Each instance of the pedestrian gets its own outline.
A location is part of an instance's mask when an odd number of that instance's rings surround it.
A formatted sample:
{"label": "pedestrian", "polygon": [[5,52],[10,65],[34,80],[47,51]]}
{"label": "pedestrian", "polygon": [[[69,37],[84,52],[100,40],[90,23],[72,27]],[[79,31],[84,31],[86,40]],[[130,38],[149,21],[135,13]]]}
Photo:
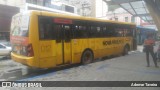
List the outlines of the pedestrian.
{"label": "pedestrian", "polygon": [[160,45],[159,45],[155,55],[156,55],[156,60],[159,61],[160,61]]}
{"label": "pedestrian", "polygon": [[145,42],[144,43],[146,55],[147,67],[150,67],[149,57],[149,53],[150,53],[153,59],[153,61],[155,65],[155,67],[157,67],[158,69],[158,67],[155,54],[154,53],[154,49],[155,41],[152,36],[153,35],[147,35],[147,39],[143,41]]}

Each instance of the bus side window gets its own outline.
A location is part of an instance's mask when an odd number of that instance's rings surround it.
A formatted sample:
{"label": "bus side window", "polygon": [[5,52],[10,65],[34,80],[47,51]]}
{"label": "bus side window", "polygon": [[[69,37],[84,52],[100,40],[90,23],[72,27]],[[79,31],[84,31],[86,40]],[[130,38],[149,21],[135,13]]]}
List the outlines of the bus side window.
{"label": "bus side window", "polygon": [[122,37],[123,35],[123,31],[122,30],[117,28],[116,30],[117,36],[118,37]]}
{"label": "bus side window", "polygon": [[81,34],[80,36],[83,38],[86,38],[87,37],[86,26],[79,26],[79,30]]}
{"label": "bus side window", "polygon": [[128,31],[127,29],[124,29],[124,35],[126,38]]}
{"label": "bus side window", "polygon": [[128,36],[132,36],[132,31],[134,30],[130,29],[129,28],[127,35]]}
{"label": "bus side window", "polygon": [[39,39],[44,40],[48,40],[52,39],[52,33],[51,24],[50,20],[52,20],[50,18],[40,17],[39,20]]}
{"label": "bus side window", "polygon": [[97,29],[97,37],[103,37],[103,32],[102,27],[98,26]]}
{"label": "bus side window", "polygon": [[103,37],[108,37],[108,34],[106,26],[104,26],[103,28],[102,26],[103,32]]}
{"label": "bus side window", "polygon": [[91,26],[90,29],[90,37],[95,37],[96,35],[95,36],[96,32],[96,27],[95,26]]}
{"label": "bus side window", "polygon": [[102,37],[103,31],[101,27],[101,24],[98,22],[95,23],[89,22],[90,27],[89,34],[90,32],[90,37],[95,37],[93,38],[98,37]]}
{"label": "bus side window", "polygon": [[114,33],[115,35],[114,31],[115,31],[112,24],[105,24],[105,26],[103,28],[103,33],[104,31],[103,35],[106,37],[110,37],[115,36]]}
{"label": "bus side window", "polygon": [[43,24],[38,24],[40,25],[39,28],[39,38],[42,39],[44,38],[44,31]]}
{"label": "bus side window", "polygon": [[64,26],[65,33],[64,38],[66,42],[69,42],[71,38],[71,26],[67,25]]}
{"label": "bus side window", "polygon": [[54,38],[55,38],[57,43],[60,42],[61,42],[62,38],[62,34],[61,27],[63,26],[56,24],[54,26],[54,30],[53,28],[54,32]]}
{"label": "bus side window", "polygon": [[87,28],[86,26],[82,25],[75,25],[74,28],[74,38],[87,38],[88,37]]}

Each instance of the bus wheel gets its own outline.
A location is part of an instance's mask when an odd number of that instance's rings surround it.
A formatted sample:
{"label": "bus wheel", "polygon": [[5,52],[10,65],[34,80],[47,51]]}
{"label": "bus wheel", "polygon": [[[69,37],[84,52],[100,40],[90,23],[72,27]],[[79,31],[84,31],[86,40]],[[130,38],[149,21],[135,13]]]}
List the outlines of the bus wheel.
{"label": "bus wheel", "polygon": [[129,50],[128,46],[125,46],[123,51],[123,55],[128,55]]}
{"label": "bus wheel", "polygon": [[89,50],[85,50],[87,51],[84,51],[82,56],[81,59],[81,63],[84,64],[88,64],[92,62],[93,60],[93,53]]}

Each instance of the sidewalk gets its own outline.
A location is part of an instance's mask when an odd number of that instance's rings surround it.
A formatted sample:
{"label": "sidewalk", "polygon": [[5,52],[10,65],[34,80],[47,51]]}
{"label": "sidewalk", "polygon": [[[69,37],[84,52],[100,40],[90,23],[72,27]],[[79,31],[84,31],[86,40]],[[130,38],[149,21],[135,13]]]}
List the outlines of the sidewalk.
{"label": "sidewalk", "polygon": [[[125,56],[114,58],[108,60],[96,62],[85,66],[80,66],[73,68],[68,69],[66,70],[58,71],[52,75],[52,72],[50,75],[43,77],[43,76],[39,78],[33,78],[29,80],[47,80],[45,81],[52,80],[52,81],[59,80],[71,80],[76,81],[74,80],[86,81],[90,80],[97,81],[95,80],[102,81],[140,81],[160,81],[160,68],[155,68],[154,65],[153,61],[150,59],[150,67],[146,67],[147,64],[145,58],[145,54],[137,51],[127,56]],[[157,64],[160,66],[160,63]]]}

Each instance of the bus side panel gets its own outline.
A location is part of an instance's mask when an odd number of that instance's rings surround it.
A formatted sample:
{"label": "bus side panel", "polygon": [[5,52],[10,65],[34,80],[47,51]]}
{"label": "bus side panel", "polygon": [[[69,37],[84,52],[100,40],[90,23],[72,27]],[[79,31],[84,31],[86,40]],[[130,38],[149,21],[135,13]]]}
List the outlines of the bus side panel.
{"label": "bus side panel", "polygon": [[73,39],[72,42],[72,63],[80,63],[81,61],[81,57],[83,52],[87,47],[88,49],[88,39]]}
{"label": "bus side panel", "polygon": [[113,55],[117,55],[122,53],[123,51],[124,46],[125,42],[124,44],[124,38],[122,37],[115,38],[117,37],[113,38],[104,38],[100,39],[102,38],[97,38],[96,41],[95,45],[96,43],[96,50],[95,54],[96,52],[98,56],[96,57],[101,57]]}
{"label": "bus side panel", "polygon": [[123,37],[121,37],[122,42],[120,48],[121,46],[121,52],[120,53],[122,54],[124,50],[124,48],[127,43],[125,42],[125,38]]}
{"label": "bus side panel", "polygon": [[102,57],[104,53],[102,52],[103,48],[103,43],[101,38],[97,38],[97,40],[96,38],[94,43],[95,45],[95,49],[93,50],[94,52],[94,57],[95,59],[98,58]]}
{"label": "bus side panel", "polygon": [[38,15],[39,15],[41,14],[37,12],[33,12],[30,20],[31,24],[30,22],[30,30],[29,34],[30,38],[30,43],[32,43],[32,45],[34,52],[34,58],[32,62],[33,62],[33,66],[35,67],[44,68],[54,67],[56,63],[56,61],[55,52],[56,52],[54,47],[56,47],[55,45],[55,41],[53,40],[47,41],[43,40],[45,41],[39,39],[39,32],[38,19]]}
{"label": "bus side panel", "polygon": [[57,52],[56,48],[57,50],[56,45],[54,40],[49,40],[47,41],[40,41],[39,44],[39,57],[40,67],[47,68],[56,66],[56,50]]}
{"label": "bus side panel", "polygon": [[112,50],[114,50],[116,55],[122,54],[124,46],[124,45],[123,41],[124,43],[123,37],[119,37],[114,39],[119,41],[115,44],[115,48]]}
{"label": "bus side panel", "polygon": [[94,58],[98,56],[96,52],[96,48],[95,43],[96,39],[92,38],[88,39],[88,46],[89,44],[88,48],[92,50],[94,55]]}
{"label": "bus side panel", "polygon": [[[98,58],[106,56],[111,54],[112,50],[111,52],[111,45],[107,45],[103,43],[106,41],[109,41],[111,39],[99,38],[95,38],[94,40],[90,40],[90,42],[95,42],[93,43],[88,44],[91,46],[89,46],[93,51],[95,60],[97,58]],[[94,46],[93,47],[93,45],[94,45]]]}
{"label": "bus side panel", "polygon": [[90,47],[93,51],[95,60],[97,58],[98,58],[106,56],[108,56],[119,53],[120,51],[121,50],[117,47],[120,45],[116,44],[112,44],[112,41],[117,39],[115,38],[98,38],[96,39],[90,39],[89,46],[90,44],[89,49]]}
{"label": "bus side panel", "polygon": [[126,37],[125,40],[126,44],[129,44],[130,50],[134,50],[133,49],[132,45],[133,47],[132,43],[133,43],[132,37]]}
{"label": "bus side panel", "polygon": [[39,42],[38,41],[39,36],[38,35],[39,31],[38,33],[38,24],[37,20],[38,22],[37,13],[32,13],[30,17],[30,21],[29,34],[29,44],[33,44],[32,45],[33,50],[34,54],[33,58],[34,56],[33,60],[28,61],[30,62],[32,66],[37,67],[39,67],[39,56],[38,58],[39,54],[38,52],[39,52],[38,48],[39,49],[37,46]]}
{"label": "bus side panel", "polygon": [[119,50],[117,46],[118,46],[116,42],[117,40],[116,36],[115,38],[113,37],[111,38],[110,39],[111,44],[109,45],[110,49],[109,48],[110,52],[110,55],[116,55],[118,51]]}
{"label": "bus side panel", "polygon": [[132,50],[132,37],[123,37],[122,50],[121,52],[123,53],[125,46],[125,45],[129,45],[129,50]]}
{"label": "bus side panel", "polygon": [[103,44],[104,50],[103,48],[104,56],[108,56],[112,55],[112,49],[111,38],[106,38],[104,39],[103,40]]}

